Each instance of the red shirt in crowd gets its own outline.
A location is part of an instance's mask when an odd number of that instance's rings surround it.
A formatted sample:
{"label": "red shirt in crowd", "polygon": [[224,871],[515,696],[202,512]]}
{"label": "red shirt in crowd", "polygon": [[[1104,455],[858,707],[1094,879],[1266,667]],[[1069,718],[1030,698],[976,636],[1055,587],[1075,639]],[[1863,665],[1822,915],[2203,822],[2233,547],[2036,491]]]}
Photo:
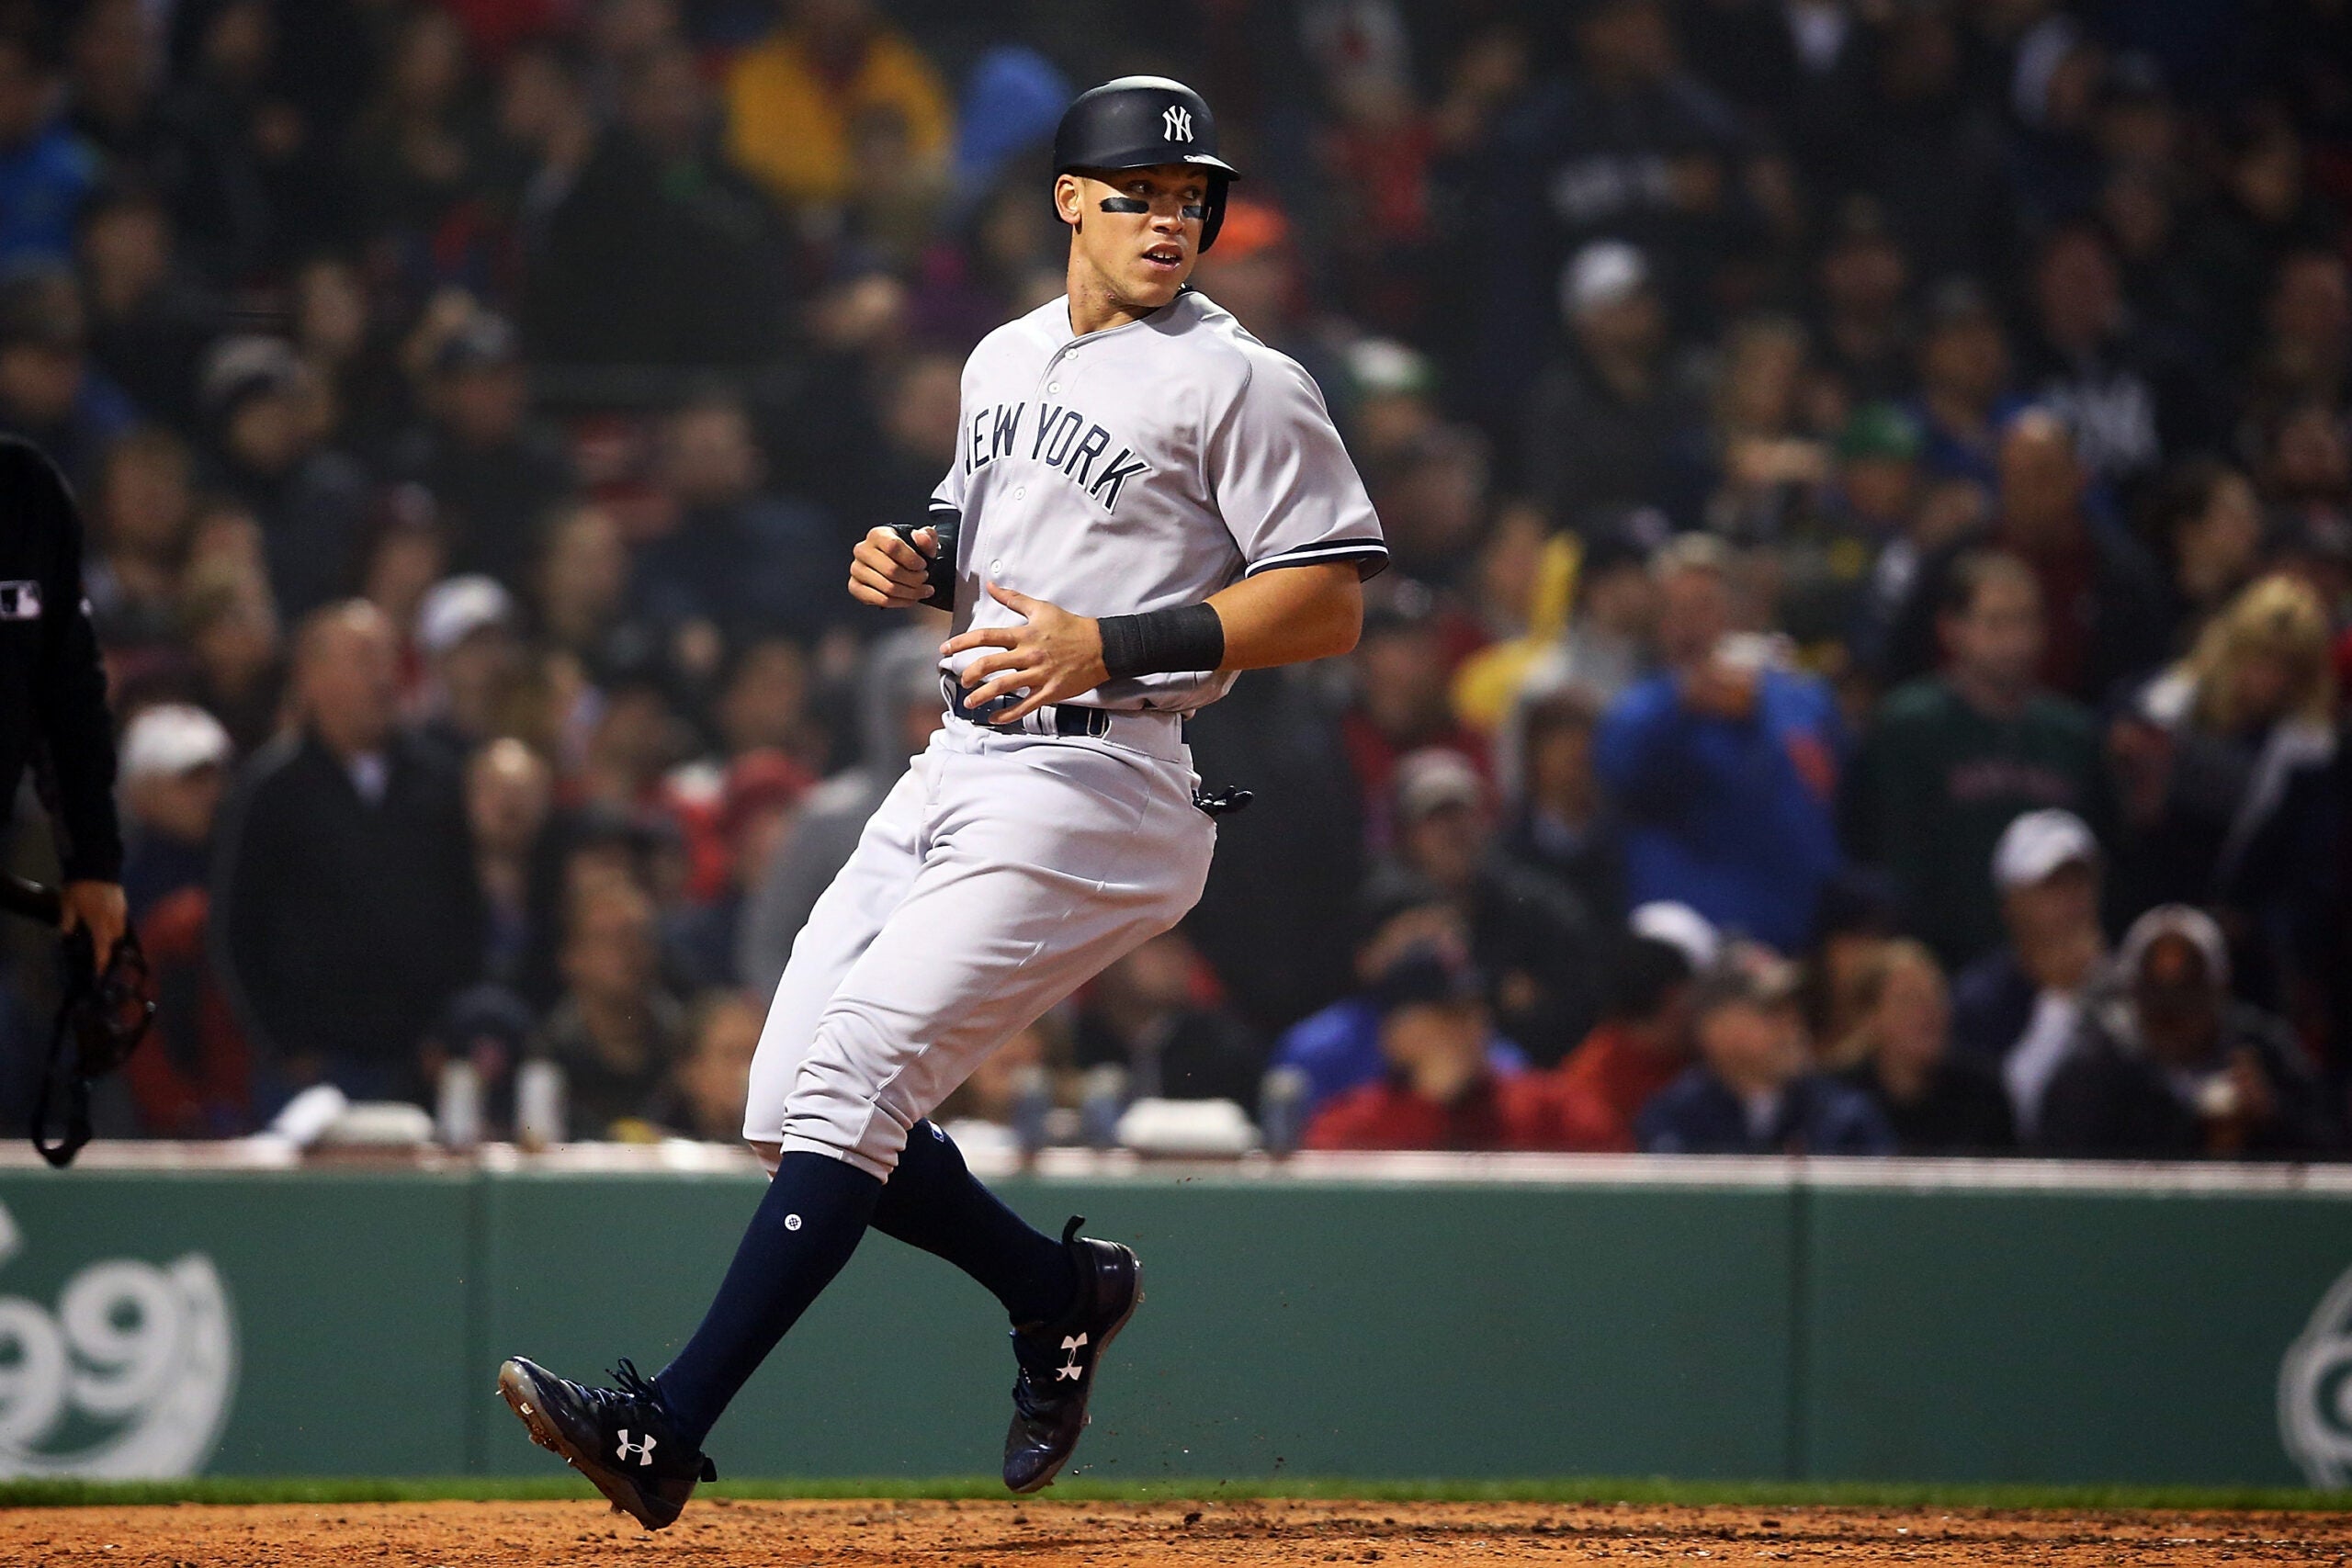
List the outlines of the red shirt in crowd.
{"label": "red shirt in crowd", "polygon": [[1648,1047],[1618,1024],[1605,1022],[1596,1027],[1551,1076],[1559,1141],[1555,1146],[1584,1152],[1634,1152],[1636,1146],[1633,1122],[1643,1106],[1682,1072],[1685,1062]]}
{"label": "red shirt in crowd", "polygon": [[1459,1100],[1445,1105],[1418,1093],[1406,1084],[1386,1080],[1363,1085],[1341,1094],[1314,1118],[1304,1135],[1306,1147],[1327,1150],[1540,1150],[1558,1147],[1550,1089],[1535,1075],[1480,1077]]}

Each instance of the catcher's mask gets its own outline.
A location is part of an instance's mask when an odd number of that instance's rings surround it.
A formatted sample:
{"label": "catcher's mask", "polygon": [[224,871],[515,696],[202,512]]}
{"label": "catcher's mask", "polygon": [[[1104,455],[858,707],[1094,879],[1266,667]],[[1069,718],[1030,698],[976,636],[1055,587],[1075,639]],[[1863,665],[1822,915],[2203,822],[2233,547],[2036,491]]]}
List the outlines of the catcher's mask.
{"label": "catcher's mask", "polygon": [[[33,1146],[52,1168],[67,1167],[91,1138],[91,1084],[122,1066],[143,1038],[155,1011],[149,967],[134,931],[128,927],[102,970],[96,964],[93,941],[86,930],[76,929],[61,942],[62,997],[30,1127]],[[66,1105],[63,1136],[52,1141],[49,1134],[53,1102],[62,1091]]]}

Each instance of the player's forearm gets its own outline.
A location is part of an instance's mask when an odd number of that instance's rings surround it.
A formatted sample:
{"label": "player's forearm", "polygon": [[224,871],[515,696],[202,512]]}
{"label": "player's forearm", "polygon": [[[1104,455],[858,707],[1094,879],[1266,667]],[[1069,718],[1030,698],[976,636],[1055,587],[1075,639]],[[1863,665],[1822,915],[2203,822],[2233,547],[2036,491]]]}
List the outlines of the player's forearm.
{"label": "player's forearm", "polygon": [[1225,651],[1219,668],[1231,671],[1273,667],[1347,653],[1355,646],[1363,621],[1363,595],[1358,570],[1351,561],[1280,568],[1235,583],[1209,598],[1224,627]]}

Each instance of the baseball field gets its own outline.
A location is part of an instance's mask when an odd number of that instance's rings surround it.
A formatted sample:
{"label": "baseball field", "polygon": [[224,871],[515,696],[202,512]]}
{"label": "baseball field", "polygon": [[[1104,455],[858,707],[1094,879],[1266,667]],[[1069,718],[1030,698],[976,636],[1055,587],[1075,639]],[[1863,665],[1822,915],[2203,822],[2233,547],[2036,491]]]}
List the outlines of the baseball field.
{"label": "baseball field", "polygon": [[2344,1563],[2352,1554],[2352,1500],[2335,1494],[2278,1492],[1691,1486],[1668,1483],[1572,1482],[1474,1486],[1310,1483],[1271,1488],[1061,1486],[1041,1498],[1017,1499],[978,1482],[752,1483],[708,1489],[672,1530],[653,1535],[609,1511],[582,1486],[457,1482],[125,1484],[19,1483],[0,1488],[0,1562],[29,1568],[284,1568],[317,1562],[448,1568],[673,1562],[702,1568],[921,1565],[924,1568],[1059,1568],[1062,1564],[1639,1562],[2031,1563],[2055,1566]]}

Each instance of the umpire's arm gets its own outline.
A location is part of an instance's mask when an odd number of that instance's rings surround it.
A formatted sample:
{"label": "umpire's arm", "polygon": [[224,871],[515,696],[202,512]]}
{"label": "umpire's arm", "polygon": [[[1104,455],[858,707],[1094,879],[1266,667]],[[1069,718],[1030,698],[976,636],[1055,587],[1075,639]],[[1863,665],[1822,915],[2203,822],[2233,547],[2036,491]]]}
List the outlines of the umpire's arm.
{"label": "umpire's arm", "polygon": [[65,930],[88,929],[98,963],[106,963],[128,921],[120,882],[123,850],[114,797],[116,754],[104,668],[86,604],[81,571],[83,531],[78,509],[62,474],[31,446],[11,443],[6,450],[3,483],[17,503],[19,518],[51,547],[40,581],[40,665],[34,682],[35,767],[55,826],[64,879],[62,922]]}

